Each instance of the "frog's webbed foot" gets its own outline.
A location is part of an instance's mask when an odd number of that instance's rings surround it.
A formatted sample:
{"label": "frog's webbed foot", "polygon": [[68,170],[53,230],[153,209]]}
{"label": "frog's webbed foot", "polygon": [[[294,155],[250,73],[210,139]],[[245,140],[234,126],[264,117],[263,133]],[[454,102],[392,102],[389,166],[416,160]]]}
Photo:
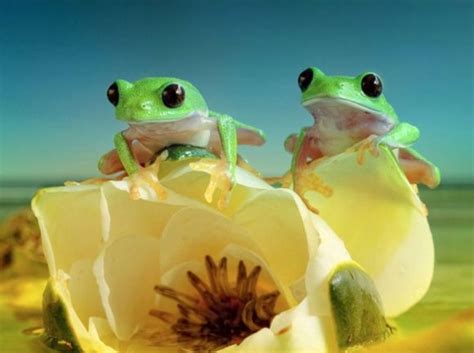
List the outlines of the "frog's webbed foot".
{"label": "frog's webbed foot", "polygon": [[401,169],[403,170],[408,180],[412,184],[423,184],[431,188],[436,188],[440,183],[440,173],[438,168],[433,164],[427,160],[416,151],[414,149],[406,147],[408,148],[400,148],[398,156]]}
{"label": "frog's webbed foot", "polygon": [[202,159],[196,162],[190,163],[190,166],[193,170],[200,171],[210,174],[210,181],[205,192],[204,196],[207,202],[212,203],[214,193],[217,189],[220,190],[220,195],[216,206],[221,210],[226,207],[229,199],[230,192],[234,184],[233,178],[229,172],[229,167],[227,162],[224,158],[219,160],[213,159]]}
{"label": "frog's webbed foot", "polygon": [[379,136],[375,135],[372,135],[365,139],[355,146],[349,149],[357,152],[357,162],[359,165],[363,165],[365,161],[365,154],[368,150],[374,157],[378,157],[380,153],[379,149],[379,145],[380,141]]}
{"label": "frog's webbed foot", "polygon": [[160,199],[163,200],[167,198],[167,192],[163,185],[159,182],[158,175],[161,162],[167,158],[167,153],[166,151],[156,158],[156,160],[151,165],[145,168],[142,168],[137,172],[129,176],[129,182],[131,183],[130,190],[130,195],[131,199],[136,200],[140,198],[139,190],[141,186],[145,184],[152,188]]}
{"label": "frog's webbed foot", "polygon": [[306,205],[310,210],[316,213],[319,213],[318,209],[311,204],[305,196],[306,192],[311,191],[317,192],[326,197],[330,197],[333,193],[333,189],[329,185],[324,182],[322,178],[315,173],[313,168],[308,167],[298,168],[295,174],[295,183],[294,188],[295,192],[299,194]]}

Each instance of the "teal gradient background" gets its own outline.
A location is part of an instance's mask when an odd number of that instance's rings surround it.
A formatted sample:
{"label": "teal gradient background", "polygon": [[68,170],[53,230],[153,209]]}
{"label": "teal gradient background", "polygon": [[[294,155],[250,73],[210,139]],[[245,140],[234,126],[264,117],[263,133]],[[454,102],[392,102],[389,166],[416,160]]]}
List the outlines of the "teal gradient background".
{"label": "teal gradient background", "polygon": [[282,174],[289,166],[289,158],[282,146],[285,137],[303,126],[312,124],[312,118],[299,104],[299,92],[296,82],[298,74],[308,66],[317,66],[330,75],[356,75],[369,69],[378,73],[384,78],[385,94],[403,120],[418,126],[423,134],[415,147],[439,166],[446,182],[473,182],[473,6],[471,1],[419,1],[411,2],[307,1],[301,2],[251,1],[141,1],[135,2],[3,1],[0,6],[0,180],[82,178],[99,175],[95,165],[102,154],[112,148],[113,135],[127,126],[114,119],[113,111],[104,94],[107,88],[117,77],[133,81],[146,76],[174,76],[189,80],[199,88],[213,110],[227,113],[244,122],[259,126],[268,134],[268,143],[262,148],[245,147],[240,150],[256,167],[268,175]]}

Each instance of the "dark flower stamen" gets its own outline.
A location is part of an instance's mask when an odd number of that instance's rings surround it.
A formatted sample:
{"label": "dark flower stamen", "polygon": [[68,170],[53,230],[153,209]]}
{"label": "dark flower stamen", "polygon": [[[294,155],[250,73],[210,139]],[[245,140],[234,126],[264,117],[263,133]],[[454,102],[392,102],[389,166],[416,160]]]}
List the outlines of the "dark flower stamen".
{"label": "dark flower stamen", "polygon": [[223,257],[217,265],[210,256],[205,256],[205,262],[209,284],[205,282],[191,270],[186,273],[189,281],[197,293],[196,297],[176,291],[170,287],[158,285],[154,288],[157,293],[176,302],[179,314],[177,315],[157,310],[151,310],[150,315],[154,316],[170,326],[172,335],[155,334],[153,338],[155,344],[161,345],[173,343],[186,349],[199,352],[213,350],[232,344],[239,343],[246,337],[264,327],[269,327],[271,321],[276,314],[274,310],[280,292],[275,291],[261,295],[257,294],[257,285],[261,267],[256,265],[247,276],[247,269],[243,261],[239,261],[236,281],[232,286],[229,282],[227,267],[227,258]]}

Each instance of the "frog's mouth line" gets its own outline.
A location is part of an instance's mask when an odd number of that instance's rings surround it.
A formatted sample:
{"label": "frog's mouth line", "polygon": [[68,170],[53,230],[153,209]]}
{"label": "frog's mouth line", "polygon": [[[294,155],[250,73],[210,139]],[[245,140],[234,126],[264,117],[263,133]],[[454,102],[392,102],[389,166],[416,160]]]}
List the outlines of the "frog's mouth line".
{"label": "frog's mouth line", "polygon": [[303,106],[311,113],[316,123],[322,127],[328,129],[330,125],[332,130],[339,131],[363,131],[372,134],[383,134],[392,128],[394,123],[388,116],[381,112],[368,107],[343,98],[319,97],[303,102]]}
{"label": "frog's mouth line", "polygon": [[321,97],[317,97],[302,102],[302,105],[316,118],[318,114],[318,110],[322,110],[324,109],[333,113],[336,111],[345,114],[349,112],[371,116],[377,120],[387,122],[391,120],[382,112],[344,98]]}
{"label": "frog's mouth line", "polygon": [[361,104],[353,102],[351,100],[338,97],[337,98],[327,97],[317,97],[315,98],[309,99],[302,102],[302,104],[305,108],[309,110],[313,107],[319,104],[326,104],[330,102],[333,104],[339,104],[351,107],[356,109],[360,111],[364,111],[369,113],[375,115],[386,117],[383,113],[379,111]]}
{"label": "frog's mouth line", "polygon": [[161,124],[165,125],[166,124],[180,122],[184,122],[190,120],[194,118],[201,118],[208,117],[208,112],[195,111],[184,117],[178,117],[167,119],[160,117],[143,119],[139,118],[123,119],[117,119],[122,120],[126,122],[130,125],[136,125],[157,124]]}
{"label": "frog's mouth line", "polygon": [[142,120],[129,120],[126,122],[130,125],[134,125],[134,126],[138,125],[157,124],[166,124],[175,122],[183,120],[188,118],[182,118],[178,119],[169,119],[163,120],[165,119],[149,120],[144,121]]}

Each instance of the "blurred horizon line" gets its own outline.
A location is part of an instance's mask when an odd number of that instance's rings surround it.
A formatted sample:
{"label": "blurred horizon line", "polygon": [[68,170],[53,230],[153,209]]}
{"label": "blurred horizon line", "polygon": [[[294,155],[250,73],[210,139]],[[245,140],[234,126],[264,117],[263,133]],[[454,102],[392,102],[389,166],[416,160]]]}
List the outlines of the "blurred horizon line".
{"label": "blurred horizon line", "polygon": [[[65,181],[82,181],[88,178],[75,178],[55,179],[50,178],[48,179],[15,179],[11,178],[7,179],[0,178],[0,207],[23,206],[29,204],[37,191],[43,188],[64,186]],[[474,180],[469,180],[458,181],[451,180],[453,181],[442,182],[440,186],[434,190],[422,185],[420,187],[420,191],[424,193],[438,190],[439,191],[446,191],[461,190],[470,191],[474,190]]]}
{"label": "blurred horizon line", "polygon": [[[82,182],[88,179],[101,178],[106,178],[108,177],[99,175],[95,177],[87,176],[89,177],[74,176],[62,178],[27,178],[17,177],[19,178],[10,177],[4,178],[0,177],[0,188],[25,188],[44,187],[59,186],[64,185],[65,182],[72,181]],[[443,188],[464,187],[474,187],[474,179],[450,178],[442,181],[439,187]],[[276,177],[274,176],[264,176],[269,178]],[[114,180],[112,177],[110,180]]]}

